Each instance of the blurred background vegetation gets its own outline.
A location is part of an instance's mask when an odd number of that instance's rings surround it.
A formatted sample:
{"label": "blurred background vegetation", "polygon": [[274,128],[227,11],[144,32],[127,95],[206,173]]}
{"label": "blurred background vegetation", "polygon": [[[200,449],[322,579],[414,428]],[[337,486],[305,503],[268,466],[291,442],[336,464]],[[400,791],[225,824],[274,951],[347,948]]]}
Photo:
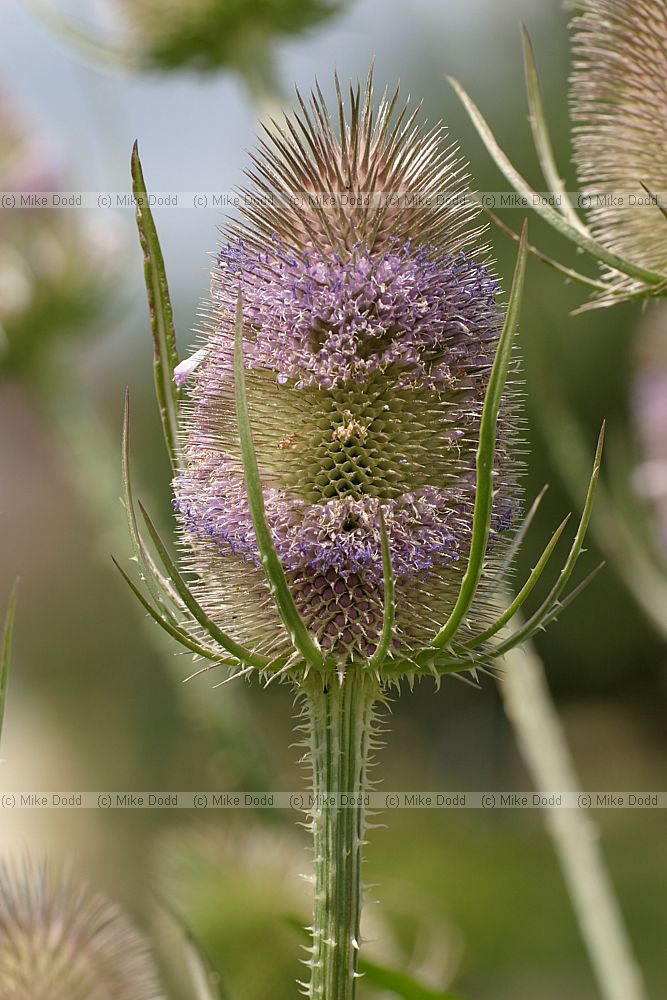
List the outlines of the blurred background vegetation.
{"label": "blurred background vegetation", "polygon": [[[129,556],[120,501],[120,430],[124,387],[133,397],[133,448],[137,491],[169,523],[169,475],[152,394],[150,338],[132,209],[76,209],[46,212],[0,209],[0,595],[21,577],[14,660],[0,774],[1,790],[288,789],[304,781],[293,744],[292,697],[288,688],[232,685],[213,690],[215,672],[181,684],[192,668],[146,620],[113,569],[109,555]],[[371,840],[366,871],[380,904],[367,909],[368,957],[411,967],[435,988],[449,986],[476,1000],[588,1000],[597,992],[542,818],[538,812],[410,812],[395,812]],[[239,184],[256,128],[257,82],[235,58],[217,72],[170,52],[169,73],[148,58],[146,72],[98,60],[93,49],[83,58],[16,0],[0,5],[2,64],[0,119],[0,187],[5,190],[127,191],[131,142],[139,137],[147,183],[153,191],[230,191]],[[289,919],[308,917],[309,894],[297,875],[307,868],[306,835],[290,815],[274,811],[210,812],[2,812],[1,851],[46,850],[74,857],[82,871],[148,927],[154,920],[152,892],[159,888],[188,919],[229,982],[230,995],[250,1000],[293,998],[301,943]],[[334,64],[342,79],[364,77],[375,54],[379,89],[397,81],[461,142],[479,190],[506,190],[444,78],[446,72],[461,79],[526,177],[540,186],[526,118],[518,24],[525,21],[533,37],[558,160],[575,190],[569,159],[567,16],[555,0],[413,0],[360,0],[343,4],[303,4],[303,16],[275,25],[259,6],[232,5],[245,20],[242,33],[271,58],[271,87],[309,89],[315,74],[330,97]],[[537,644],[583,780],[591,789],[652,790],[666,787],[667,648],[611,565]],[[532,260],[520,328],[527,380],[528,497],[550,482],[541,514],[520,559],[523,573],[533,564],[549,532],[572,503],[547,449],[539,410],[545,391],[557,384],[593,447],[600,421],[606,416],[613,440],[633,443],[632,400],[641,310],[631,305],[570,317],[586,294]],[[375,773],[389,789],[467,790],[530,788],[493,680],[477,691],[448,680],[436,695],[428,682],[391,704],[390,732]],[[596,815],[609,865],[652,997],[666,996],[665,820],[660,811],[608,811]],[[215,208],[155,208],[163,246],[183,352],[191,340],[222,218]],[[124,2],[63,6],[125,52],[144,44]],[[572,250],[532,218],[530,235],[542,248],[574,263]],[[497,230],[491,234],[501,276],[510,275],[515,248]],[[172,0],[159,15],[165,19],[190,5]],[[504,217],[517,230],[523,216],[515,209]]]}

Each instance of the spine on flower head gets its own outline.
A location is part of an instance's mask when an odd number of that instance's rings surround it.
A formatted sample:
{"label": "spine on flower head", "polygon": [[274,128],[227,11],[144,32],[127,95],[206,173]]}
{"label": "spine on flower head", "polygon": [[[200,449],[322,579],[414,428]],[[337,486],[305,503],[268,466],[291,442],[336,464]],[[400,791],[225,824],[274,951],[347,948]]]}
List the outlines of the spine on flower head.
{"label": "spine on flower head", "polygon": [[[502,322],[498,283],[489,266],[460,159],[440,126],[429,130],[393,96],[385,96],[374,114],[370,78],[364,95],[352,89],[348,122],[339,92],[337,132],[319,91],[280,127],[275,123],[255,153],[241,221],[230,225],[214,270],[209,318],[197,356],[181,372],[189,387],[184,424],[184,468],[174,481],[175,504],[199,599],[211,617],[225,624],[256,650],[273,655],[289,651],[289,641],[270,599],[247,500],[234,402],[234,319],[239,290],[243,303],[245,383],[268,524],[298,609],[321,649],[339,664],[373,655],[383,624],[382,522],[386,526],[396,590],[396,617],[391,657],[400,661],[432,639],[454,603],[470,546],[480,416]],[[516,513],[518,468],[513,397],[509,394],[499,417],[491,546],[498,554]],[[470,615],[479,621],[490,604],[484,585]]]}

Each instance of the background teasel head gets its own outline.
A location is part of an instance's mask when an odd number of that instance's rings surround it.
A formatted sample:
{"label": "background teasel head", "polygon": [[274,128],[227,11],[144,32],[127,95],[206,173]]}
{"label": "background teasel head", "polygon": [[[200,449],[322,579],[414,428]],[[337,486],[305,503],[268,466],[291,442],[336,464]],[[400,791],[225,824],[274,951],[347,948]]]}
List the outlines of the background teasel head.
{"label": "background teasel head", "polygon": [[[595,279],[549,257],[533,246],[530,251],[571,280],[577,281],[593,292],[593,299],[577,311],[613,304],[624,300],[660,296],[667,292],[667,175],[662,154],[667,124],[667,17],[664,4],[656,0],[583,0],[581,15],[573,19],[574,68],[570,96],[574,152],[583,199],[571,200],[555,157],[544,111],[534,51],[527,30],[522,28],[525,78],[532,137],[544,180],[543,190],[538,192],[525,180],[499,145],[483,115],[458,81],[450,79],[487,149],[509,184],[541,218],[601,265],[602,275]],[[518,241],[518,235],[488,209],[488,214],[501,229]],[[576,210],[583,207],[587,221]]]}
{"label": "background teasel head", "polygon": [[319,91],[281,126],[273,122],[255,155],[241,221],[230,224],[214,270],[211,301],[199,351],[179,365],[161,253],[135,148],[132,171],[153,314],[158,399],[174,475],[175,504],[189,585],[142,507],[143,518],[167,576],[158,569],[138,529],[129,477],[128,426],[126,422],[124,465],[130,531],[152,601],[128,580],[150,615],[191,652],[236,667],[298,674],[304,666],[342,670],[351,662],[367,661],[382,677],[464,670],[487,663],[555,618],[583,542],[599,468],[600,446],[580,526],[563,571],[543,602],[521,628],[496,640],[536,585],[565,526],[561,523],[514,603],[500,614],[495,594],[531,518],[519,529],[519,448],[516,392],[506,388],[526,257],[525,230],[507,308],[503,310],[457,150],[444,145],[441,125],[429,130],[393,96],[384,98],[374,115],[370,75],[365,93],[351,88],[349,123],[339,89],[337,133]]}
{"label": "background teasel head", "polygon": [[92,892],[87,885],[78,883],[72,874],[47,864],[26,860],[19,864],[0,862],[0,1000],[119,1000],[159,1000],[163,996],[146,944],[118,909],[101,896]]}
{"label": "background teasel head", "polygon": [[573,20],[574,69],[571,87],[571,111],[574,124],[574,154],[581,186],[593,199],[587,216],[593,233],[603,246],[624,258],[667,277],[667,223],[652,195],[658,196],[664,209],[667,192],[667,168],[664,152],[667,135],[667,12],[663,3],[652,0],[585,0],[581,15]]}

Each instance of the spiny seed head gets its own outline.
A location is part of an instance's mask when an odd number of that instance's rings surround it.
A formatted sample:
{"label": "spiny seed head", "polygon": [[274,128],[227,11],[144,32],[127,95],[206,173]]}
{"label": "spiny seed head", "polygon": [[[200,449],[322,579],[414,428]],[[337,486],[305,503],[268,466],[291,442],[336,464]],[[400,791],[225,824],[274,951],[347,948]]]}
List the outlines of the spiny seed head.
{"label": "spiny seed head", "polygon": [[667,191],[667,8],[661,0],[583,0],[583,13],[573,21],[574,68],[571,91],[571,111],[574,124],[574,153],[580,184],[587,193],[613,197],[594,200],[588,216],[593,232],[605,247],[638,265],[667,274],[667,223],[643,186],[657,194]]}
{"label": "spiny seed head", "polygon": [[[453,604],[467,560],[475,495],[475,461],[481,411],[503,317],[497,282],[478,243],[462,165],[454,148],[443,145],[443,128],[428,130],[405,107],[396,114],[397,94],[383,101],[374,117],[370,80],[364,97],[352,90],[349,124],[339,98],[339,132],[335,131],[319,89],[298,113],[272,129],[256,154],[242,222],[231,224],[214,270],[210,321],[190,385],[183,430],[185,467],[174,483],[176,507],[198,597],[211,616],[256,650],[274,655],[290,648],[266,585],[247,500],[234,402],[234,320],[239,289],[242,296],[246,388],[268,523],[298,609],[324,651],[340,661],[373,653],[383,622],[382,512],[390,545],[396,588],[396,630],[393,655],[401,657],[433,638]],[[500,414],[492,546],[498,551],[516,515],[515,407],[509,398]],[[473,612],[478,619],[490,605],[487,585]]]}
{"label": "spiny seed head", "polygon": [[162,996],[146,945],[119,910],[84,884],[78,884],[71,874],[26,860],[22,865],[0,862],[0,1000],[114,1000],[159,1000]]}

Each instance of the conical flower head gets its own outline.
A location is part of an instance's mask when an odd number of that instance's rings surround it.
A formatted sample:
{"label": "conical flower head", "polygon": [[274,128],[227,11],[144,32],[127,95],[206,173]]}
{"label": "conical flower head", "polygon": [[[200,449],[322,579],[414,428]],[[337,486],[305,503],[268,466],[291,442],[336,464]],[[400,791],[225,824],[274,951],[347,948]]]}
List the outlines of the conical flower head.
{"label": "conical flower head", "polygon": [[[401,658],[434,637],[456,598],[470,545],[480,416],[502,321],[498,283],[487,266],[472,223],[475,213],[456,150],[443,144],[443,128],[428,130],[404,109],[396,114],[397,95],[383,101],[374,117],[370,82],[364,100],[353,90],[349,123],[339,100],[337,132],[319,92],[281,127],[270,131],[254,157],[253,187],[245,192],[244,220],[230,226],[214,272],[210,321],[191,383],[184,430],[184,468],[174,482],[175,502],[198,596],[209,615],[255,650],[273,655],[292,648],[269,595],[247,500],[234,399],[234,324],[239,290],[242,296],[245,380],[268,524],[299,612],[324,652],[339,660],[371,655],[383,623],[382,514],[390,546],[396,589],[396,622],[393,655]],[[517,475],[513,405],[509,399],[500,416],[492,545],[500,553],[503,535],[514,519]],[[489,606],[489,587],[483,585],[472,618]]]}
{"label": "conical flower head", "polygon": [[[593,233],[606,248],[636,265],[667,275],[667,223],[650,194],[659,195],[663,203],[667,185],[667,9],[661,0],[584,0],[582,15],[574,19],[574,67],[571,92],[572,116],[574,123],[574,154],[581,186],[592,197],[589,218]],[[628,282],[617,275],[619,283]]]}
{"label": "conical flower head", "polygon": [[71,874],[27,861],[20,866],[5,862],[0,865],[0,1000],[113,1000],[158,1000],[162,996],[146,945],[119,910],[84,885],[77,884]]}

